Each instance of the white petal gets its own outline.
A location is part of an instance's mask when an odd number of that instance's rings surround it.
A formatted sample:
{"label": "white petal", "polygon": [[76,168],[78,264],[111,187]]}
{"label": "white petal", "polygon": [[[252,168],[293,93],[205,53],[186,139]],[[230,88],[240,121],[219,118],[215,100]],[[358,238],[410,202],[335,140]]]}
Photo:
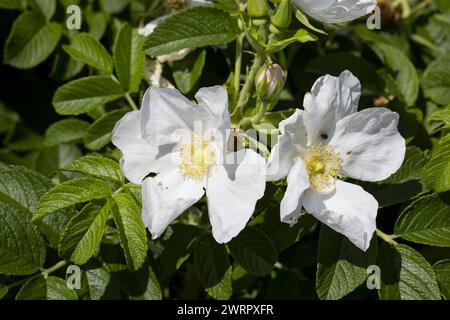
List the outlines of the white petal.
{"label": "white petal", "polygon": [[165,19],[169,16],[165,15],[151,21],[145,25],[145,26],[138,29],[138,33],[142,36],[146,37],[153,33],[154,29]]}
{"label": "white petal", "polygon": [[175,52],[163,55],[157,56],[157,60],[161,63],[183,60],[188,54],[192,52],[193,49],[187,48]]}
{"label": "white petal", "polygon": [[291,169],[287,178],[287,188],[284,196],[281,202],[280,211],[280,217],[282,222],[288,223],[292,225],[296,224],[300,215],[300,211],[302,206],[302,200],[304,192],[310,187],[310,184],[304,162],[299,158]]}
{"label": "white petal", "polygon": [[171,168],[173,165],[167,152],[162,152],[159,148],[149,145],[142,137],[140,129],[140,111],[133,111],[126,114],[115,126],[112,137],[112,143],[121,150],[122,154],[121,165],[123,173],[128,180],[136,184],[141,184],[143,179],[150,173],[157,173],[165,169]]}
{"label": "white petal", "polygon": [[304,114],[305,123],[308,133],[308,144],[316,144],[322,141],[328,141],[333,136],[335,128],[336,122],[348,115],[357,111],[361,90],[361,86],[359,80],[349,71],[343,71],[338,78],[328,75],[322,77],[317,80],[313,86],[311,92],[306,94],[304,100],[304,107],[306,111]]}
{"label": "white petal", "polygon": [[215,172],[208,179],[206,191],[210,221],[214,238],[220,243],[225,243],[229,241],[239,233],[244,228],[254,211],[257,200],[263,196],[265,188],[265,178],[264,174],[265,162],[262,157],[252,150],[246,149],[241,152],[246,152],[243,162],[236,166],[230,165],[217,167]]}
{"label": "white petal", "polygon": [[406,148],[404,139],[398,131],[397,127],[399,118],[398,114],[385,108],[370,108],[348,116],[337,123],[335,135],[330,143],[340,154],[342,162],[342,168],[341,173],[346,176],[365,181],[379,181],[385,179],[397,171],[400,167],[404,159]]}
{"label": "white petal", "polygon": [[294,0],[294,3],[304,12],[315,19],[327,23],[338,23],[351,21],[363,16],[364,16],[373,11],[376,5],[376,0]]}
{"label": "white petal", "polygon": [[204,193],[204,184],[191,180],[185,178],[176,170],[166,172],[162,173],[153,178],[148,178],[144,180],[142,187],[142,218],[145,225],[149,230],[152,235],[153,239],[159,237],[165,230],[170,223],[200,199]]}
{"label": "white petal", "polygon": [[303,119],[303,111],[296,109],[295,113],[288,118],[280,122],[279,127],[280,134],[278,137],[278,141],[272,149],[271,153],[268,160],[267,173],[267,180],[270,181],[278,180],[286,177],[294,162],[294,158],[299,155],[300,150],[302,147],[306,147],[306,139],[307,141],[306,131]]}
{"label": "white petal", "polygon": [[315,216],[318,220],[327,225],[334,230],[344,235],[356,246],[365,252],[370,245],[371,239],[376,229],[376,218],[378,207],[378,203],[372,195],[366,192],[359,186],[338,180],[336,183],[336,188],[333,194],[325,196],[319,194],[312,189],[305,192],[303,205],[307,212]]}
{"label": "white petal", "polygon": [[200,6],[211,5],[212,3],[211,1],[207,0],[190,0],[189,2],[189,6],[191,7]]}
{"label": "white petal", "polygon": [[198,103],[198,105],[209,113],[209,117],[207,121],[205,121],[203,130],[206,138],[213,140],[217,146],[221,149],[223,154],[226,150],[226,145],[228,140],[229,130],[231,126],[230,114],[228,110],[228,95],[226,89],[222,86],[214,86],[212,87],[208,87],[202,88],[196,93],[195,97]]}
{"label": "white petal", "polygon": [[178,90],[169,88],[149,88],[145,94],[142,105],[141,125],[143,138],[153,145],[172,144],[177,143],[190,137],[196,126],[202,127],[202,122],[208,119],[209,115],[207,111],[199,106],[195,105],[181,94]]}

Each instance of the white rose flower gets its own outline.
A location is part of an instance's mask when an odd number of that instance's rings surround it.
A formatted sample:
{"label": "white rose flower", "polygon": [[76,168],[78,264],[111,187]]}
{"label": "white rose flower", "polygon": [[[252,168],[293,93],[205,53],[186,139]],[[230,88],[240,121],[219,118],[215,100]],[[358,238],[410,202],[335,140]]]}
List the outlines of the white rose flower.
{"label": "white rose flower", "polygon": [[376,5],[376,0],[293,0],[294,4],[300,8],[305,13],[315,19],[327,23],[339,23],[351,21],[368,14],[374,10]]}
{"label": "white rose flower", "polygon": [[268,161],[268,180],[275,180],[287,177],[287,189],[280,208],[281,220],[292,225],[297,222],[302,207],[320,221],[345,236],[359,248],[366,251],[376,228],[376,219],[378,204],[374,197],[359,186],[337,178],[346,177],[366,181],[382,181],[397,171],[403,162],[405,153],[405,141],[398,131],[397,127],[399,118],[398,114],[385,108],[370,108],[357,112],[361,89],[359,80],[348,71],[344,71],[338,78],[327,75],[317,80],[310,93],[305,96],[304,103],[305,110],[298,110],[290,117],[279,124],[280,133],[278,142],[274,147]]}
{"label": "white rose flower", "polygon": [[[117,123],[113,132],[113,142],[122,152],[121,166],[124,174],[131,182],[142,185],[142,197],[143,201],[142,218],[154,238],[160,236],[171,222],[206,194],[210,221],[214,238],[220,243],[228,242],[243,229],[253,213],[257,200],[262,197],[265,189],[265,159],[251,149],[242,149],[237,152],[226,152],[230,125],[230,115],[227,108],[228,98],[226,90],[220,86],[199,89],[195,97],[199,104],[194,104],[179,93],[176,89],[164,88],[150,88],[145,94],[141,110],[128,113]],[[149,178],[150,173],[157,174]],[[236,163],[235,158],[241,160]]]}

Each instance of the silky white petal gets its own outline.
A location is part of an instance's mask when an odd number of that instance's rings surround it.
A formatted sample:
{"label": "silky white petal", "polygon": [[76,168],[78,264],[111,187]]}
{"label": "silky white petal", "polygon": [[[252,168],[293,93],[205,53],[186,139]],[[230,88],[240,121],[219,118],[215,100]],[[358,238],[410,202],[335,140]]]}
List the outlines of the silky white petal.
{"label": "silky white petal", "polygon": [[356,246],[365,252],[370,245],[370,242],[376,229],[376,218],[378,207],[378,203],[372,195],[365,192],[360,186],[337,180],[335,192],[327,196],[321,195],[311,189],[305,192],[304,197],[303,205],[306,211],[315,216],[318,220],[327,225],[334,230],[344,235]]}
{"label": "silky white petal", "polygon": [[348,115],[356,112],[358,107],[361,91],[361,86],[359,80],[349,71],[343,71],[338,78],[328,75],[318,79],[313,86],[311,92],[306,94],[304,100],[304,109],[305,107],[304,119],[308,135],[308,144],[316,144],[322,142],[327,142],[333,136],[335,128],[336,122]]}
{"label": "silky white petal", "polygon": [[351,21],[368,14],[374,10],[376,5],[376,0],[294,0],[294,2],[303,12],[317,20],[327,23],[339,23]]}
{"label": "silky white petal", "polygon": [[142,27],[138,29],[138,33],[142,36],[146,37],[153,33],[153,32],[158,25],[164,20],[168,17],[168,15],[164,15],[149,22],[143,27]]}
{"label": "silky white petal", "polygon": [[300,158],[295,163],[291,169],[287,178],[287,188],[284,196],[281,202],[280,211],[280,217],[282,222],[288,223],[292,225],[296,224],[300,215],[300,211],[302,206],[302,202],[303,194],[306,190],[310,188],[310,184],[307,173],[304,163]]}
{"label": "silky white petal", "polygon": [[306,131],[303,119],[303,111],[298,109],[297,108],[293,115],[286,119],[280,122],[279,127],[280,134],[278,137],[278,141],[272,149],[271,153],[268,160],[267,171],[267,180],[270,181],[278,180],[284,178],[288,175],[289,171],[294,163],[294,158],[299,155],[300,149],[306,147],[307,141]]}
{"label": "silky white petal", "polygon": [[397,127],[399,118],[398,114],[385,108],[369,108],[354,114],[350,115],[338,122],[335,134],[330,143],[340,154],[342,162],[342,167],[341,174],[347,176],[357,179],[367,181],[379,181],[387,178],[399,169],[404,159],[406,148],[405,141],[398,131]]}
{"label": "silky white petal", "polygon": [[195,98],[198,102],[198,106],[207,111],[210,115],[207,121],[204,122],[204,133],[206,138],[214,142],[223,153],[226,151],[226,145],[228,140],[229,130],[231,126],[230,114],[228,110],[228,95],[226,89],[222,86],[214,86],[212,87],[208,87],[202,88],[196,93]]}
{"label": "silky white petal", "polygon": [[128,180],[136,184],[141,184],[143,179],[150,173],[157,173],[175,166],[170,160],[170,150],[164,150],[150,145],[142,138],[140,128],[140,111],[133,111],[124,115],[122,119],[118,121],[113,130],[112,143],[121,150],[122,154],[121,165],[123,173]]}
{"label": "silky white petal", "polygon": [[161,63],[183,60],[187,55],[193,51],[193,49],[189,48],[184,48],[186,49],[182,49],[176,52],[171,53],[163,55],[157,56],[157,60]]}
{"label": "silky white petal", "polygon": [[190,136],[197,126],[201,129],[202,123],[209,118],[209,113],[203,108],[194,104],[182,95],[178,90],[169,88],[149,88],[144,96],[141,111],[141,127],[143,138],[151,144],[156,146],[164,144],[175,144],[190,138]]}
{"label": "silky white petal", "polygon": [[200,199],[204,194],[204,183],[200,183],[183,177],[177,170],[172,170],[160,174],[153,178],[148,178],[144,180],[142,187],[142,218],[145,225],[149,230],[152,235],[153,239],[159,237],[165,230],[170,223]]}
{"label": "silky white petal", "polygon": [[229,241],[234,237],[243,229],[253,213],[256,205],[257,200],[263,196],[265,188],[265,177],[264,175],[265,163],[264,159],[254,151],[249,149],[245,149],[240,152],[245,152],[245,157],[243,161],[235,166],[234,165],[218,166],[208,179],[206,190],[210,222],[212,226],[213,235],[217,242],[221,243],[225,243]]}

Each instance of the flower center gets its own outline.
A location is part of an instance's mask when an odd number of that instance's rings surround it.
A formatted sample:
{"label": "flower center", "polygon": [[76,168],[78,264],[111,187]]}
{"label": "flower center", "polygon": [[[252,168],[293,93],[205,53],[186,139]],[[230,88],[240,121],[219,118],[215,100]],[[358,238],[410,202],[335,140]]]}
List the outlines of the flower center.
{"label": "flower center", "polygon": [[181,158],[181,162],[178,166],[181,173],[185,176],[194,180],[201,180],[208,172],[215,163],[216,161],[216,156],[215,151],[210,145],[209,141],[193,134],[190,141],[183,146],[180,151]]}
{"label": "flower center", "polygon": [[341,168],[341,161],[339,153],[334,150],[331,146],[320,144],[308,148],[306,152],[302,157],[304,161],[310,182],[313,188],[318,191],[326,191],[334,189],[334,182]]}

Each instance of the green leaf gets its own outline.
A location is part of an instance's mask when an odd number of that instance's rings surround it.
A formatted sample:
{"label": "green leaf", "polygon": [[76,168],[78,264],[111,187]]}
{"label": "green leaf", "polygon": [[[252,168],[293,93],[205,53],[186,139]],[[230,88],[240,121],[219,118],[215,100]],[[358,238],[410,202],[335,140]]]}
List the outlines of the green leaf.
{"label": "green leaf", "polygon": [[41,174],[23,167],[17,166],[10,166],[5,168],[0,168],[0,202],[17,208],[21,211],[25,212],[28,217],[32,216],[36,209],[37,204],[41,195],[45,193],[51,185],[49,180]]}
{"label": "green leaf", "polygon": [[85,134],[89,126],[89,123],[75,118],[69,118],[53,123],[47,130],[45,136],[45,145],[49,147],[63,144],[72,143],[78,142],[83,140]]}
{"label": "green leaf", "polygon": [[315,35],[309,32],[305,29],[299,29],[296,31],[290,31],[283,35],[283,39],[279,39],[275,38],[275,40],[269,44],[269,52],[277,52],[282,50],[289,45],[296,42],[300,43],[304,43],[313,41],[317,41],[319,39]]}
{"label": "green leaf", "polygon": [[184,94],[191,92],[195,88],[199,81],[206,61],[206,50],[201,50],[190,54],[184,59],[179,61],[174,61],[171,67],[173,71],[173,77],[175,81],[176,87]]}
{"label": "green leaf", "polygon": [[118,34],[114,47],[114,63],[117,74],[121,83],[128,92],[134,92],[138,90],[143,76],[145,55],[143,49],[143,38],[136,32],[138,31],[134,29],[128,24],[124,24]]}
{"label": "green leaf", "polygon": [[[32,216],[40,197],[51,187],[51,182],[44,176],[28,169],[21,167],[12,166],[0,169],[0,202],[12,207],[20,212],[16,218],[23,222],[24,232],[37,236],[29,245],[25,243],[18,243],[18,248],[23,245],[28,246],[32,249],[40,250],[36,245],[44,245],[43,241],[40,236],[35,230],[35,226],[30,224],[28,221]],[[56,247],[59,241],[59,237],[68,218],[68,213],[64,212],[58,212],[51,217],[43,219],[38,225],[39,230],[47,239],[50,246]],[[5,232],[11,232],[11,230],[4,229]],[[9,237],[12,242],[15,237]],[[20,219],[23,215],[27,219]],[[23,253],[23,257],[27,256],[27,253]]]}
{"label": "green leaf", "polygon": [[113,68],[113,61],[110,55],[104,46],[95,38],[91,35],[87,33],[79,33],[72,37],[70,45],[64,45],[63,48],[74,60],[80,61],[99,70],[108,74],[112,74]]}
{"label": "green leaf", "polygon": [[63,144],[54,147],[46,148],[42,149],[39,153],[35,162],[35,169],[40,172],[49,177],[56,173],[59,169],[63,169],[70,165],[73,161],[81,156],[81,152],[77,146],[69,144]]}
{"label": "green leaf", "polygon": [[116,205],[113,212],[114,221],[119,231],[120,241],[122,247],[124,251],[128,266],[130,270],[136,270],[140,269],[146,259],[147,255],[148,246],[146,230],[141,217],[141,209],[135,198],[131,195],[126,193],[120,193],[113,196]]}
{"label": "green leaf", "polygon": [[441,129],[449,129],[450,127],[450,105],[446,108],[432,113],[429,117],[427,122],[431,132],[434,133],[440,130]]}
{"label": "green leaf", "polygon": [[56,0],[29,0],[29,4],[32,10],[44,16],[48,21],[52,18],[55,13],[56,7]]}
{"label": "green leaf", "polygon": [[450,260],[442,260],[433,265],[434,272],[435,272],[442,296],[446,298],[444,299],[450,300]]}
{"label": "green leaf", "polygon": [[407,147],[404,160],[400,169],[394,174],[387,179],[381,182],[384,184],[397,184],[402,183],[413,180],[418,180],[422,179],[423,167],[428,162],[429,158],[428,153],[423,151],[415,146]]}
{"label": "green leaf", "polygon": [[415,250],[405,245],[400,244],[393,247],[384,242],[380,247],[378,259],[378,264],[381,270],[381,288],[379,292],[380,299],[385,300],[440,300],[440,296],[439,289],[433,269],[427,261]]}
{"label": "green leaf", "polygon": [[139,271],[133,272],[126,270],[127,269],[114,273],[113,276],[118,282],[123,291],[128,295],[131,300],[162,300],[162,294],[160,285],[151,267],[146,263]]}
{"label": "green leaf", "polygon": [[413,203],[402,212],[397,221],[395,227],[395,235],[410,241],[435,246],[441,246],[450,247],[450,206],[440,199],[439,195],[433,194],[421,198]]}
{"label": "green leaf", "polygon": [[91,154],[92,155],[87,155],[78,160],[74,161],[69,169],[75,171],[101,178],[105,178],[114,182],[121,183],[123,182],[123,178],[119,164],[115,161],[109,158],[103,156]]}
{"label": "green leaf", "polygon": [[45,244],[36,226],[30,223],[29,218],[25,213],[18,208],[0,201],[0,233],[0,273],[15,275],[27,275],[38,271],[43,264],[45,259]]}
{"label": "green leaf", "polygon": [[30,11],[26,11],[17,18],[14,23],[5,45],[3,59],[4,63],[20,69],[27,69],[35,67],[46,59],[52,52],[55,48],[61,36],[62,30],[60,25],[56,23],[47,23],[44,17]]}
{"label": "green leaf", "polygon": [[0,0],[0,7],[1,9],[20,10],[25,10],[26,8],[26,0]]}
{"label": "green leaf", "polygon": [[209,295],[216,299],[225,300],[229,299],[232,294],[232,270],[227,252],[225,246],[217,243],[212,237],[208,236],[201,240],[200,244],[196,247],[194,255],[195,267],[199,278],[203,286]]}
{"label": "green leaf", "polygon": [[20,290],[16,297],[16,300],[78,300],[78,296],[74,290],[68,288],[66,281],[60,278],[51,276],[46,278],[41,277],[36,279],[31,280],[24,285]]}
{"label": "green leaf", "polygon": [[313,26],[309,21],[308,17],[300,10],[296,10],[295,12],[295,16],[297,19],[299,21],[305,26],[310,29],[314,31],[322,34],[326,35],[328,34],[324,31]]}
{"label": "green leaf", "polygon": [[424,168],[424,180],[427,186],[437,192],[445,192],[450,190],[450,138],[441,140],[438,150],[432,154],[432,158],[431,159]]}
{"label": "green leaf", "polygon": [[36,213],[32,220],[37,220],[55,211],[69,207],[78,203],[88,202],[89,200],[106,198],[111,195],[112,191],[108,184],[102,180],[96,178],[86,177],[67,181],[52,188],[40,198],[40,199]]}
{"label": "green leaf", "polygon": [[400,50],[390,45],[381,43],[374,44],[383,54],[385,63],[390,69],[396,73],[395,81],[404,102],[409,106],[413,106],[417,99],[419,91],[419,80],[416,69],[407,56]]}
{"label": "green leaf", "polygon": [[47,241],[49,246],[57,250],[60,240],[62,234],[67,224],[75,212],[72,210],[63,210],[54,213],[45,217],[40,221],[38,226],[40,231]]}
{"label": "green leaf", "polygon": [[120,287],[113,282],[111,273],[108,272],[101,268],[91,269],[86,271],[86,275],[89,291],[89,296],[91,300],[108,300],[117,299],[120,295]]}
{"label": "green leaf", "polygon": [[197,7],[185,10],[170,16],[158,25],[155,30],[146,40],[143,47],[148,55],[157,56],[172,53],[187,48],[193,48],[214,45],[221,45],[233,41],[238,33],[237,21],[224,11],[213,7]]}
{"label": "green leaf", "polygon": [[450,55],[443,55],[437,59],[428,66],[423,75],[421,79],[422,89],[423,87],[425,96],[433,100],[435,103],[440,104],[445,106],[450,105]]}
{"label": "green leaf", "polygon": [[6,296],[8,292],[8,288],[2,284],[0,282],[0,300],[4,298]]}
{"label": "green leaf", "polygon": [[325,225],[322,225],[320,232],[318,248],[318,261],[316,279],[316,287],[319,298],[323,300],[337,300],[342,298],[360,286],[367,279],[367,267],[375,263],[376,257],[376,237],[373,238],[372,243],[367,252],[361,250],[355,246],[344,236],[336,232]]}
{"label": "green leaf", "polygon": [[117,122],[122,118],[127,111],[123,110],[116,110],[108,113],[96,120],[88,129],[86,133],[85,140],[85,145],[88,149],[93,150],[98,150],[102,148],[111,142],[112,135],[112,131]]}
{"label": "green leaf", "polygon": [[67,225],[62,235],[58,249],[60,256],[66,257],[70,257],[70,260],[79,265],[83,265],[95,254],[104,234],[106,221],[110,211],[111,211],[111,205],[109,201],[102,207],[97,205],[89,204],[83,208],[83,210],[72,218]]}
{"label": "green leaf", "polygon": [[57,89],[53,98],[53,102],[56,112],[63,115],[76,115],[87,112],[99,106],[115,100],[124,96],[124,91],[118,83],[109,77],[105,76],[91,76],[72,81]]}
{"label": "green leaf", "polygon": [[172,234],[168,240],[164,242],[164,250],[158,260],[160,273],[159,277],[163,283],[171,278],[174,272],[179,269],[190,256],[197,240],[198,235],[201,234],[201,230],[196,226],[181,224],[175,224],[171,226],[172,230]]}
{"label": "green leaf", "polygon": [[271,271],[277,259],[277,252],[275,247],[268,236],[264,232],[257,228],[253,227],[247,227],[235,238],[229,243],[229,249],[234,259],[236,259],[241,266],[250,273],[260,276],[264,276]]}

